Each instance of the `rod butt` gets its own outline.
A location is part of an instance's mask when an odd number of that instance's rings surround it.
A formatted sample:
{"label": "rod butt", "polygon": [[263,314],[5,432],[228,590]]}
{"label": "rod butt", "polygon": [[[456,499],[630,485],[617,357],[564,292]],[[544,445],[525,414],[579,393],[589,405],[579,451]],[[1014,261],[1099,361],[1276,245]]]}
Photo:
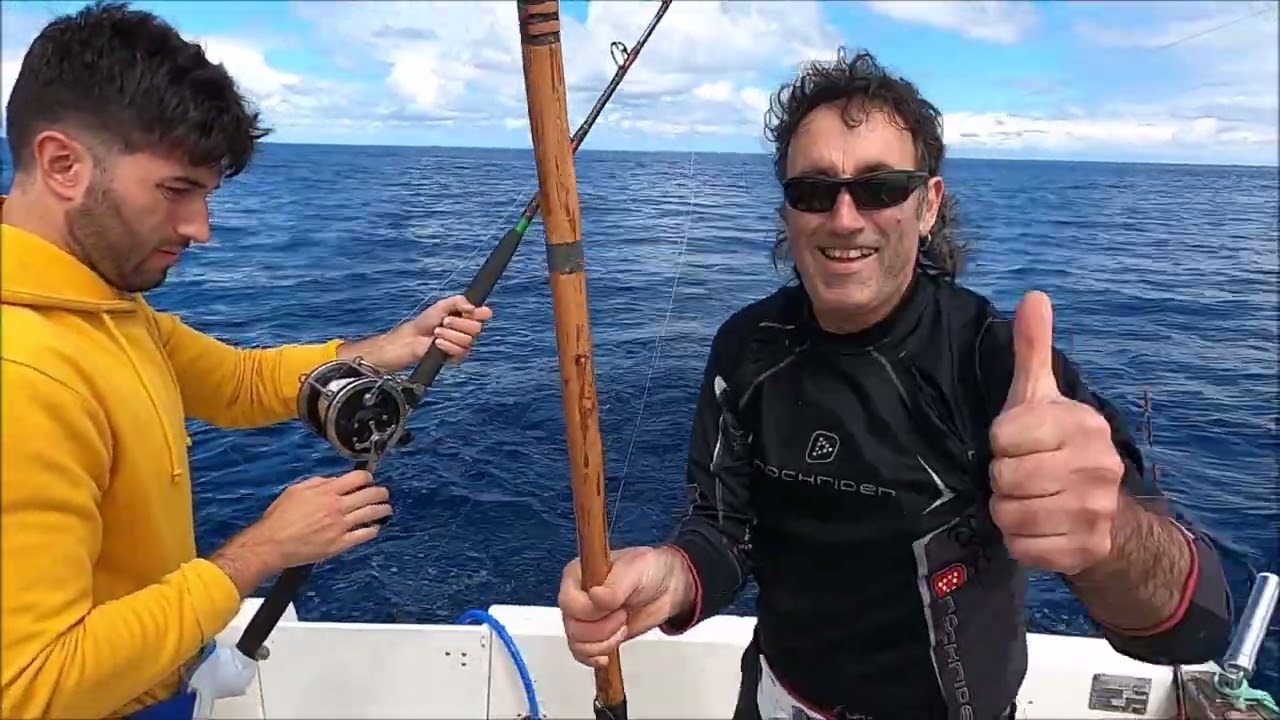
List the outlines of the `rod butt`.
{"label": "rod butt", "polygon": [[594,703],[594,714],[596,720],[627,720],[627,702],[625,696],[618,702],[613,704],[607,705],[602,704],[598,701]]}

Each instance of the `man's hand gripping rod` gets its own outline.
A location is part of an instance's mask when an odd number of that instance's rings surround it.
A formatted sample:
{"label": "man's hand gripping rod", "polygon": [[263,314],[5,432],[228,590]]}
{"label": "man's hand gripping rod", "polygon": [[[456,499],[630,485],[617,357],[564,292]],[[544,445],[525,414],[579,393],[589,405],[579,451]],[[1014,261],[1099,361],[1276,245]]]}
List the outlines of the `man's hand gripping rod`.
{"label": "man's hand gripping rod", "polygon": [[[334,360],[319,367],[303,379],[298,401],[298,413],[305,426],[328,441],[341,454],[356,461],[355,469],[373,472],[386,452],[411,440],[407,427],[408,414],[420,403],[447,360],[443,352],[434,344],[404,381],[358,358],[351,360]],[[247,625],[235,647],[247,658],[257,661],[268,657],[263,644],[311,574],[314,564],[285,568]],[[517,223],[499,241],[463,294],[475,306],[483,305],[513,257],[540,205],[538,194],[534,193]],[[579,148],[668,9],[672,0],[663,0],[651,21],[630,50],[618,41],[610,46],[618,69],[570,141],[573,152]]]}

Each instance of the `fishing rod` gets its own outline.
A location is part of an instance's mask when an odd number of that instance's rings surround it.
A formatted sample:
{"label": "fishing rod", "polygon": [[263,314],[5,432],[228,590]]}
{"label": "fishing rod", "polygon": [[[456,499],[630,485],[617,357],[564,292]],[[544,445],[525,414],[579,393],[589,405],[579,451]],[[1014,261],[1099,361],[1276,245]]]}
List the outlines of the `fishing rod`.
{"label": "fishing rod", "polygon": [[[341,455],[356,461],[354,469],[374,472],[386,451],[410,442],[407,422],[409,414],[422,400],[447,360],[442,350],[434,343],[404,381],[359,358],[334,360],[321,365],[303,379],[297,402],[298,416],[308,429],[327,440]],[[255,660],[265,659],[264,643],[311,574],[315,564],[305,564],[284,569],[245,628],[235,647],[246,657]],[[516,223],[505,233],[462,295],[476,307],[482,306],[510,262],[540,207],[540,195],[535,191]],[[663,0],[651,21],[630,50],[623,43],[614,41],[609,48],[618,68],[578,129],[570,139],[566,120],[561,144],[567,145],[570,157],[578,149],[666,13],[672,0]],[[520,2],[522,18],[526,3]]]}
{"label": "fishing rod", "polygon": [[[544,202],[543,219],[547,261],[561,378],[562,398],[583,589],[604,584],[610,568],[605,501],[603,457],[592,354],[576,174],[572,147],[568,137],[568,116],[560,33],[559,0],[517,0],[524,76],[531,134],[541,196]],[[595,670],[594,714],[597,720],[627,720],[627,705],[618,649],[613,649],[605,666]]]}

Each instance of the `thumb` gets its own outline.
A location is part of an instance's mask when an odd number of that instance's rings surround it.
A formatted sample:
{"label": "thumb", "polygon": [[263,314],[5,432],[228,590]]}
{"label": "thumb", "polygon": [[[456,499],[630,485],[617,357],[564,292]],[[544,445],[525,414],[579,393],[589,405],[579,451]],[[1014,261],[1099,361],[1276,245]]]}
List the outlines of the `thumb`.
{"label": "thumb", "polygon": [[1020,404],[1046,401],[1061,397],[1053,371],[1053,312],[1049,297],[1041,291],[1033,291],[1026,294],[1016,308],[1013,326],[1014,370],[1005,406],[1006,409]]}
{"label": "thumb", "polygon": [[602,585],[590,588],[588,594],[594,606],[602,612],[609,612],[624,607],[640,588],[645,576],[643,563],[638,563],[629,558],[619,562],[615,560],[605,581]]}
{"label": "thumb", "polygon": [[446,315],[455,313],[462,314],[475,310],[474,304],[469,301],[464,294],[457,294],[444,299],[440,304],[442,315]]}
{"label": "thumb", "polygon": [[411,323],[415,331],[419,334],[429,333],[442,323],[445,317],[455,313],[463,313],[471,307],[469,302],[461,295],[454,295],[439,300],[417,315]]}

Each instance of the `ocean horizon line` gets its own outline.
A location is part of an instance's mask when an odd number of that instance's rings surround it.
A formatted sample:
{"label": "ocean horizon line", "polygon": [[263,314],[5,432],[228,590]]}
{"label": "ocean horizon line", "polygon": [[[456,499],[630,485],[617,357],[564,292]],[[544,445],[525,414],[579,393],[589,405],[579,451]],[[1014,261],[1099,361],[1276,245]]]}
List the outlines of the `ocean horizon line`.
{"label": "ocean horizon line", "polygon": [[[1102,165],[1266,169],[1280,170],[1280,157],[1274,163],[1218,163],[1182,160],[1132,159],[1107,159],[1040,156],[1013,157],[994,155],[982,155],[949,149],[946,160],[1023,163],[1062,164],[1098,164]],[[323,142],[264,139],[261,144],[271,146],[362,148],[381,149],[452,150],[506,152],[519,151],[532,152],[531,146],[482,145],[399,144]],[[678,149],[663,150],[642,148],[593,148],[584,146],[576,152],[583,155],[602,154],[680,155],[750,156],[768,157],[769,153],[761,151],[704,150]],[[0,138],[7,146],[7,136],[0,134]]]}
{"label": "ocean horizon line", "polygon": [[[1273,164],[1221,163],[1169,160],[1107,159],[1036,156],[1012,157],[977,155],[949,149],[946,159],[979,161],[1077,164],[1081,163],[1113,165],[1148,166],[1172,166],[1263,169],[1280,169],[1280,158]],[[510,146],[506,145],[445,145],[432,143],[414,144],[352,143],[328,142],[305,142],[288,140],[264,139],[261,144],[312,147],[374,148],[385,149],[504,151],[532,151],[531,145]],[[661,150],[642,148],[594,148],[583,146],[575,153],[580,155],[597,154],[685,155],[691,154],[699,155],[750,156],[768,157],[769,153],[761,151],[704,150],[680,149]]]}

